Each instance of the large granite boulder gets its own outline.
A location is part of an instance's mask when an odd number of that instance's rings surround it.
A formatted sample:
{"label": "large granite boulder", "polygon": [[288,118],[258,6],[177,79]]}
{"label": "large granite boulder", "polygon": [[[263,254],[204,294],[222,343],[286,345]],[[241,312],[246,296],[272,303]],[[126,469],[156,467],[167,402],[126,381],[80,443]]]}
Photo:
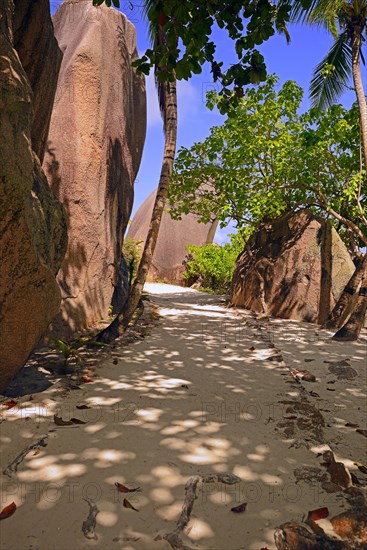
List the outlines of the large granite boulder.
{"label": "large granite boulder", "polygon": [[[14,47],[12,22],[14,6],[12,0],[0,0],[0,210],[0,391],[2,391],[24,364],[32,350],[59,309],[60,303],[60,293],[55,277],[66,249],[66,222],[63,208],[51,191],[37,157],[32,150],[31,141],[33,114],[32,105],[33,95],[31,85]],[[43,24],[51,26],[51,19],[44,18]],[[39,57],[35,57],[34,63],[38,62]]]}
{"label": "large granite boulder", "polygon": [[50,0],[14,0],[15,8],[13,21],[14,46],[17,51],[22,65],[28,77],[33,93],[33,115],[31,136],[33,149],[42,163],[45,150],[54,100],[62,57],[62,53],[58,46],[55,36],[50,14]]}
{"label": "large granite boulder", "polygon": [[64,261],[58,274],[58,280],[62,293],[61,313],[52,325],[57,334],[67,335],[85,329],[106,316],[112,302],[118,309],[127,295],[121,287],[127,283],[121,253],[123,236],[130,216],[133,200],[133,185],[140,163],[146,132],[146,101],[144,76],[137,76],[130,63],[137,57],[135,28],[122,13],[104,6],[94,8],[91,1],[64,0],[53,17],[55,34],[63,55],[44,165],[51,187],[67,209],[69,245]]}
{"label": "large granite boulder", "polygon": [[[204,224],[197,222],[197,217],[193,214],[184,215],[181,220],[173,220],[166,209],[163,214],[162,218],[157,242],[148,276],[148,280],[153,281],[163,281],[167,283],[180,284],[184,284],[183,273],[185,268],[183,263],[187,254],[186,245],[192,244],[198,246],[213,242],[217,223]],[[130,238],[137,242],[141,242],[142,249],[147,236],[155,199],[156,191],[153,191],[139,208],[128,230],[127,238]]]}
{"label": "large granite boulder", "polygon": [[249,240],[244,250],[237,259],[231,290],[231,301],[234,305],[258,312],[263,312],[265,304],[266,313],[273,316],[322,324],[339,297],[355,268],[347,249],[330,223],[313,215],[310,211],[304,210],[296,214],[286,216],[272,223],[264,224]]}

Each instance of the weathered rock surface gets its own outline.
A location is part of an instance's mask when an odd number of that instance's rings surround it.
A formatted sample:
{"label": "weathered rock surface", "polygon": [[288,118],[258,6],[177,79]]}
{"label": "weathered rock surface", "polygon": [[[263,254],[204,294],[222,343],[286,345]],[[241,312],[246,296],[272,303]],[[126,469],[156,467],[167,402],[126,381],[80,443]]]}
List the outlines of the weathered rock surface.
{"label": "weathered rock surface", "polygon": [[130,215],[133,199],[133,185],[140,163],[146,133],[146,102],[144,77],[136,75],[130,64],[137,57],[135,28],[122,13],[104,6],[95,9],[89,1],[66,0],[60,6],[53,18],[55,33],[63,56],[44,165],[51,187],[67,209],[69,244],[68,250],[58,275],[58,280],[62,293],[61,314],[52,326],[60,334],[67,334],[84,329],[106,316],[111,302],[118,308],[127,293],[120,287],[126,284],[121,259],[122,240]]}
{"label": "weathered rock surface", "polygon": [[[182,284],[184,268],[183,262],[187,254],[186,245],[192,244],[197,246],[213,242],[217,223],[211,224],[199,224],[194,214],[184,215],[181,220],[172,220],[167,210],[163,214],[157,243],[148,277],[150,281],[163,281],[169,283]],[[127,237],[137,241],[142,241],[142,247],[147,236],[156,193],[154,190],[140,207],[137,212],[129,228]]]}
{"label": "weathered rock surface", "polygon": [[24,364],[30,353],[59,309],[60,293],[55,277],[66,248],[66,222],[63,208],[51,191],[39,162],[31,147],[32,109],[32,88],[13,45],[12,19],[13,5],[12,0],[0,0],[0,60],[0,243],[0,391],[2,391]]}
{"label": "weathered rock surface", "polygon": [[42,163],[44,155],[60,67],[62,58],[62,54],[57,43],[50,14],[50,2],[46,0],[14,0],[15,8],[13,20],[14,46],[17,51],[22,65],[28,77],[33,93],[33,115],[31,135],[32,141],[32,147]]}
{"label": "weathered rock surface", "polygon": [[266,225],[251,237],[244,251],[238,256],[232,284],[231,300],[234,305],[258,312],[263,312],[262,295],[269,315],[311,322],[323,323],[348,281],[354,270],[354,265],[346,248],[337,233],[330,224],[314,216],[311,212],[304,210],[291,217],[280,219],[271,224]]}

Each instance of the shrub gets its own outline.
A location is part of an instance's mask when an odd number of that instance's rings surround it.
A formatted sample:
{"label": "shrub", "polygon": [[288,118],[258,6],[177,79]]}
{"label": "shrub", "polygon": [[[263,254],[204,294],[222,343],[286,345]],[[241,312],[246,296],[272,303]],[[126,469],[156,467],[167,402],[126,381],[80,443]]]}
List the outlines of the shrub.
{"label": "shrub", "polygon": [[132,285],[136,275],[141,256],[141,251],[140,246],[143,241],[136,241],[130,238],[126,238],[123,243],[122,252],[126,262],[128,270],[128,274],[129,288]]}
{"label": "shrub", "polygon": [[187,245],[188,255],[185,262],[186,269],[184,275],[186,281],[197,281],[204,290],[210,291],[216,293],[225,293],[229,291],[230,286],[237,257],[244,247],[244,241],[240,234],[230,235],[231,242],[221,246],[216,244],[209,244],[201,246]]}

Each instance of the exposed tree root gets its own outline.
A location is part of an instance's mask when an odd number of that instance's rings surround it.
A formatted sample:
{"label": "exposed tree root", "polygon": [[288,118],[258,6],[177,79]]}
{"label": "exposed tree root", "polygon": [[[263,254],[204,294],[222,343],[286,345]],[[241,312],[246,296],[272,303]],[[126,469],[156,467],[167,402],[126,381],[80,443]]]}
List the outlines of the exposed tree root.
{"label": "exposed tree root", "polygon": [[173,550],[193,550],[192,548],[184,544],[181,538],[181,534],[187,526],[190,520],[191,515],[194,503],[197,497],[196,492],[197,486],[200,480],[204,483],[219,482],[231,485],[239,482],[242,480],[233,474],[229,473],[225,473],[221,474],[210,474],[201,476],[199,475],[190,477],[185,485],[185,497],[180,516],[177,522],[175,530],[163,536],[163,539],[167,541]]}
{"label": "exposed tree root", "polygon": [[97,536],[95,532],[96,522],[96,516],[98,515],[99,511],[95,503],[88,498],[82,498],[87,502],[89,506],[89,512],[87,518],[82,525],[82,530],[86,538],[89,539],[97,540]]}
{"label": "exposed tree root", "polygon": [[47,445],[47,441],[48,435],[44,435],[38,440],[36,442],[29,445],[19,453],[13,461],[4,469],[3,474],[9,476],[7,477],[12,477],[17,471],[18,467],[23,461],[25,457],[30,451],[34,450],[39,447],[44,447]]}

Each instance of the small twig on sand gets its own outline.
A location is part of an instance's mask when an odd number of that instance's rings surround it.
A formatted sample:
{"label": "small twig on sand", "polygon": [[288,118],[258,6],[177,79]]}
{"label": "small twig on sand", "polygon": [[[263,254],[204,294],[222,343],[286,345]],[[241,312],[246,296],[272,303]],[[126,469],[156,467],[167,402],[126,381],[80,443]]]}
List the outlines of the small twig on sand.
{"label": "small twig on sand", "polygon": [[12,477],[17,471],[18,467],[22,462],[27,454],[31,451],[39,447],[45,447],[47,444],[47,440],[48,436],[44,434],[41,438],[34,443],[29,445],[19,453],[13,461],[4,469],[3,474],[9,476],[7,477]]}
{"label": "small twig on sand", "polygon": [[82,530],[84,535],[87,539],[92,539],[97,540],[97,536],[95,532],[96,522],[96,516],[98,515],[99,511],[95,503],[88,498],[82,498],[87,502],[89,506],[89,511],[87,519],[83,522],[82,526]]}
{"label": "small twig on sand", "polygon": [[194,503],[197,497],[196,492],[197,486],[200,480],[204,483],[219,482],[230,485],[240,482],[242,480],[237,476],[230,473],[222,473],[218,474],[210,474],[193,476],[189,478],[185,485],[185,497],[180,516],[177,522],[175,530],[163,536],[163,539],[168,542],[173,550],[193,550],[192,548],[184,544],[180,536],[189,523]]}

